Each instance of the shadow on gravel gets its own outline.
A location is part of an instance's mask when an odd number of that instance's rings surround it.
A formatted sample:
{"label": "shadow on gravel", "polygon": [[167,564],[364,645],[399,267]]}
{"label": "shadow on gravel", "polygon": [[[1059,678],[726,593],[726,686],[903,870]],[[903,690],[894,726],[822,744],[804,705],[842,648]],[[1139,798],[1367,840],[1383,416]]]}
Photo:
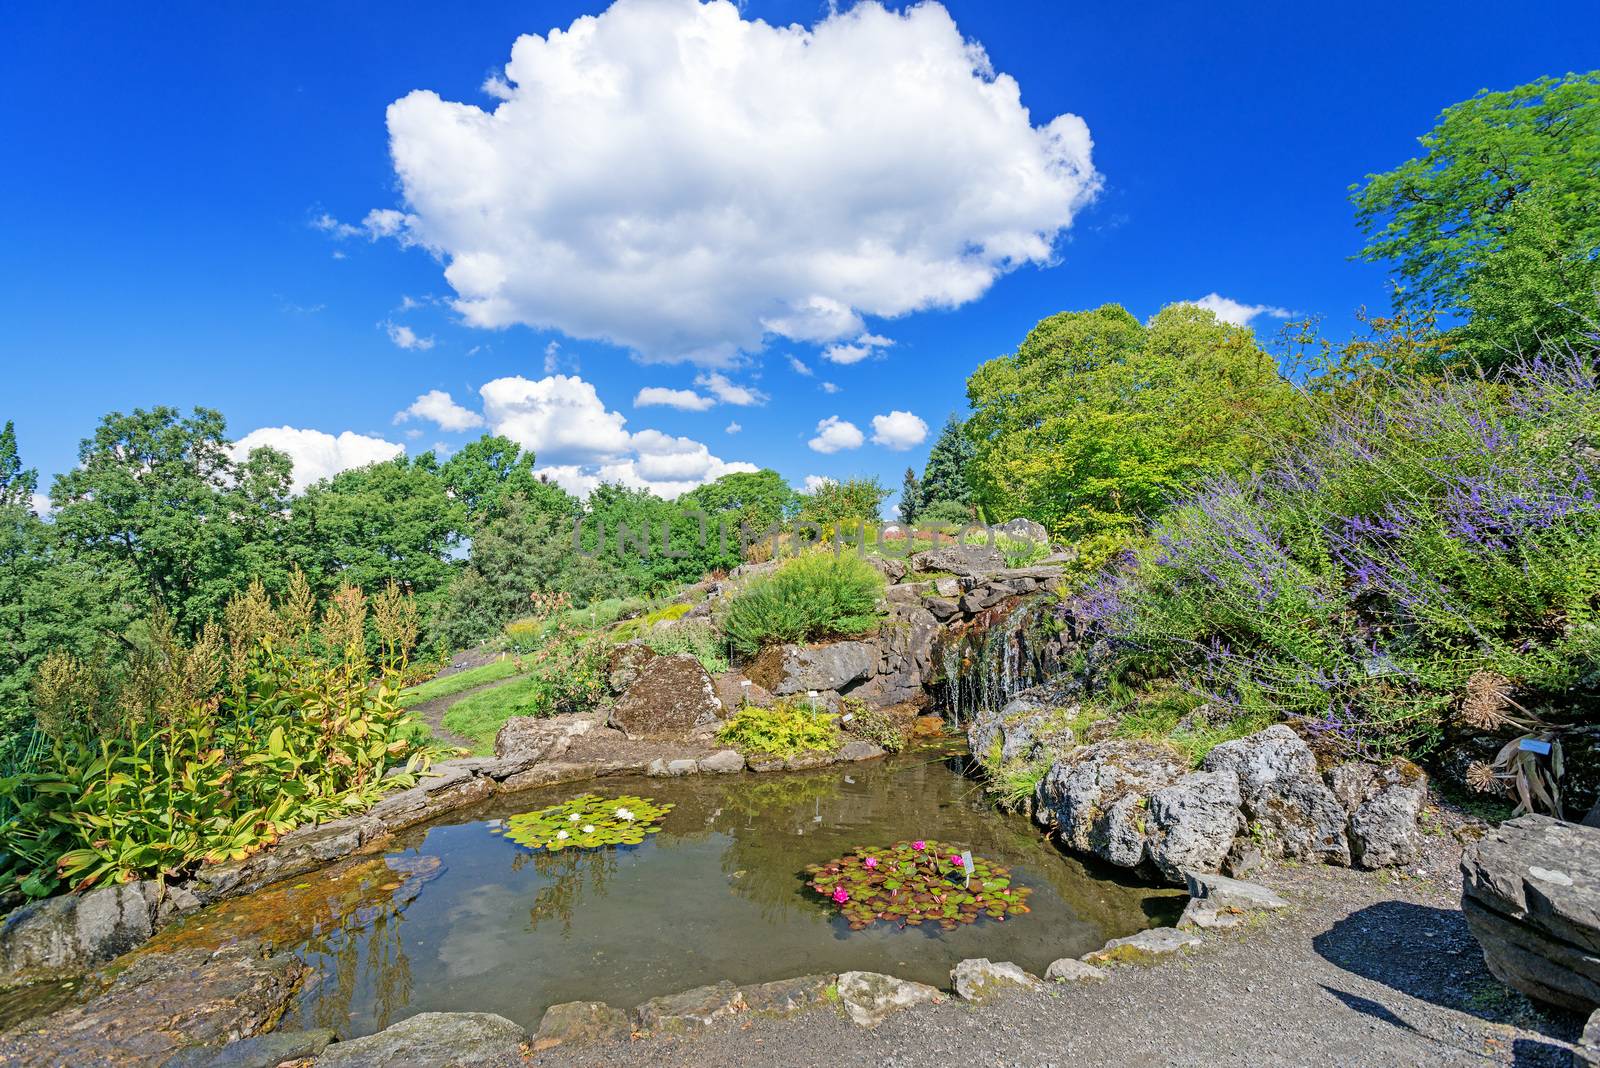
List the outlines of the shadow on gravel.
{"label": "shadow on gravel", "polygon": [[[1580,1033],[1582,1022],[1571,1014],[1538,1007],[1492,978],[1461,912],[1400,901],[1384,901],[1356,911],[1313,938],[1314,951],[1337,967],[1406,995],[1492,1022],[1510,1024],[1562,1041],[1574,1041]],[[1515,1048],[1516,1065],[1566,1064],[1567,1051],[1562,1047],[1520,1039]],[[1367,998],[1325,987],[1333,995],[1356,1011],[1410,1030],[1415,1029],[1387,1008]]]}

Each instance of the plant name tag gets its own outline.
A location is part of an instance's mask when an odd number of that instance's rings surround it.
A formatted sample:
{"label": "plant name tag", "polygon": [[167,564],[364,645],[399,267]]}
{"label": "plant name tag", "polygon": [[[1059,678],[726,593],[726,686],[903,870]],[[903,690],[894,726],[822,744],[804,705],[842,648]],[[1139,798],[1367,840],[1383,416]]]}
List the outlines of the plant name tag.
{"label": "plant name tag", "polygon": [[1532,752],[1541,755],[1549,755],[1551,751],[1551,743],[1543,740],[1525,738],[1520,740],[1518,747],[1520,751]]}

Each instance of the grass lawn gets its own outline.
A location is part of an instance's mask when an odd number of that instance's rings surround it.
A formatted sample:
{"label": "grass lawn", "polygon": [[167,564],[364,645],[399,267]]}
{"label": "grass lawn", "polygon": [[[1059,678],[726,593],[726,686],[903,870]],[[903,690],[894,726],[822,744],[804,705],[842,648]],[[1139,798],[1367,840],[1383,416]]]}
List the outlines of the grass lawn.
{"label": "grass lawn", "polygon": [[528,714],[539,706],[543,681],[532,676],[504,684],[468,697],[448,708],[442,722],[445,729],[473,740],[475,753],[484,754],[492,753],[495,734],[508,718],[515,715]]}
{"label": "grass lawn", "polygon": [[464,691],[478,686],[508,678],[517,674],[516,658],[508,657],[447,676],[439,677],[409,688],[402,692],[399,699],[402,707],[408,707]]}

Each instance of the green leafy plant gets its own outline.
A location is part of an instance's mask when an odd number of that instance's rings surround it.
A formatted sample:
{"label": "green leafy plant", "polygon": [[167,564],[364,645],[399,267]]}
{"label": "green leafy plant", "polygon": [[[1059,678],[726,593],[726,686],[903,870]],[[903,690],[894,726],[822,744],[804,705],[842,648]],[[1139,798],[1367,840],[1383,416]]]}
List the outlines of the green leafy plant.
{"label": "green leafy plant", "polygon": [[709,622],[701,620],[685,620],[669,627],[655,627],[646,632],[642,639],[645,645],[660,655],[688,654],[694,656],[709,674],[716,675],[726,672],[729,668],[723,639]]}
{"label": "green leafy plant", "polygon": [[875,708],[858,699],[843,698],[841,724],[848,733],[871,742],[890,752],[896,752],[905,747],[905,737],[900,725],[892,715],[880,709]]}
{"label": "green leafy plant", "polygon": [[1008,568],[1021,568],[1030,566],[1049,555],[1050,549],[1047,541],[997,534],[994,539],[994,547],[1001,552],[1004,557]]}
{"label": "green leafy plant", "polygon": [[806,701],[791,698],[779,701],[770,707],[745,705],[718,731],[718,739],[745,752],[784,758],[811,751],[830,751],[837,747],[838,741],[834,715],[825,709],[813,709]]}
{"label": "green leafy plant", "polygon": [[874,629],[881,617],[877,606],[884,590],[884,577],[866,561],[847,553],[834,554],[820,551],[807,553],[784,563],[773,575],[755,579],[732,599],[721,623],[732,647],[751,655],[767,644],[857,635]]}
{"label": "green leafy plant", "polygon": [[932,922],[949,931],[985,916],[997,920],[1030,911],[1024,901],[1031,891],[1012,883],[1009,869],[975,856],[968,872],[960,848],[943,842],[916,840],[883,847],[861,847],[825,864],[806,867],[808,887],[835,905],[854,931],[882,920],[904,926]]}
{"label": "green leafy plant", "polygon": [[656,803],[651,799],[630,795],[608,798],[585,793],[559,805],[507,818],[499,830],[510,840],[526,847],[554,852],[566,849],[596,849],[610,846],[637,845],[656,832],[673,805]]}

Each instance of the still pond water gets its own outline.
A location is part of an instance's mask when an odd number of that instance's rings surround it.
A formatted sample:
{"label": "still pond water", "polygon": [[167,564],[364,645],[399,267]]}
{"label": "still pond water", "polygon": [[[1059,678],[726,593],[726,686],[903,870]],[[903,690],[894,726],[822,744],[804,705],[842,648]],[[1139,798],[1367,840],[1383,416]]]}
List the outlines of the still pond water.
{"label": "still pond water", "polygon": [[[279,1028],[330,1027],[346,1037],[365,1034],[422,1011],[487,1011],[534,1029],[548,1004],[597,999],[625,1008],[655,996],[725,979],[741,984],[805,974],[859,969],[887,972],[945,987],[953,964],[974,955],[1013,961],[1038,974],[1056,957],[1080,955],[1115,937],[1175,918],[1183,898],[1090,870],[1046,845],[1025,819],[996,813],[940,752],[922,751],[868,764],[783,775],[608,780],[519,793],[411,833],[387,857],[357,861],[224,907],[177,937],[205,941],[210,933],[259,933],[304,957],[317,973]],[[933,836],[1011,867],[1014,881],[1033,888],[1027,914],[943,932],[931,925],[898,929],[885,923],[852,933],[829,905],[804,887],[804,868],[852,849]],[[675,804],[660,832],[638,847],[587,852],[534,853],[495,833],[496,820],[592,791],[606,797],[632,793]]]}

